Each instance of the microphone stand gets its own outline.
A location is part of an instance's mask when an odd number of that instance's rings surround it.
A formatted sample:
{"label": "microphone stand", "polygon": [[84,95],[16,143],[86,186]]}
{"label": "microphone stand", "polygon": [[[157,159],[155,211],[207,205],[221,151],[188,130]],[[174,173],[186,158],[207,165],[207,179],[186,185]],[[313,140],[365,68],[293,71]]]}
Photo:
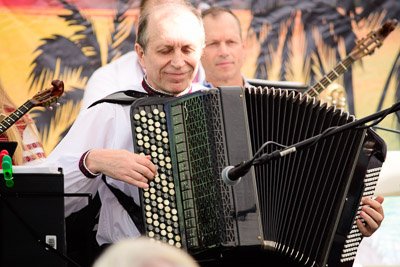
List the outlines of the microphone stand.
{"label": "microphone stand", "polygon": [[[274,151],[269,154],[264,154],[258,158],[254,159],[254,158],[249,161],[241,163],[235,166],[228,166],[223,170],[221,175],[223,180],[229,185],[233,185],[238,183],[241,177],[247,173],[253,165],[267,164],[271,161],[297,151],[305,148],[321,140],[350,129],[358,127],[368,122],[379,119],[381,119],[373,123],[376,124],[382,120],[389,114],[400,110],[400,102],[397,102],[390,107],[386,109],[375,113],[368,116],[343,125],[326,129],[323,133],[317,135],[299,142],[284,149]],[[364,128],[368,128],[374,125],[362,127]]]}
{"label": "microphone stand", "polygon": [[[294,152],[308,146],[314,142],[324,139],[347,130],[355,128],[364,124],[371,121],[376,120],[382,117],[382,119],[389,114],[400,110],[400,102],[397,102],[389,108],[352,122],[333,128],[329,128],[322,133],[297,143],[283,150],[278,150],[271,153],[262,155],[261,157],[255,160],[253,165],[265,164],[272,160],[286,155]],[[372,126],[366,126],[367,128]]]}

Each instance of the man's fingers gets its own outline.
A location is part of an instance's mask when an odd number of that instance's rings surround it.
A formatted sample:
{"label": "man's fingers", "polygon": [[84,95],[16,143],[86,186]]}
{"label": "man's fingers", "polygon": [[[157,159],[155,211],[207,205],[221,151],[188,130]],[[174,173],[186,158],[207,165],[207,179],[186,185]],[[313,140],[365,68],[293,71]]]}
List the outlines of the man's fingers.
{"label": "man's fingers", "polygon": [[142,156],[138,155],[137,159],[137,163],[146,167],[151,173],[151,174],[146,170],[142,169],[142,171],[140,171],[144,176],[149,178],[152,179],[157,173],[157,169],[155,165],[151,162],[151,156]]}
{"label": "man's fingers", "polygon": [[376,222],[377,225],[380,225],[383,220],[383,214],[382,214],[376,210],[368,206],[363,206],[362,209],[363,212],[370,217],[371,217],[374,222]]}
{"label": "man's fingers", "polygon": [[145,179],[148,180],[152,180],[156,174],[153,170],[149,168],[150,166],[139,164],[138,163],[132,171],[131,176],[136,177],[139,179],[140,177],[137,176],[141,176]]}
{"label": "man's fingers", "polygon": [[362,235],[366,237],[369,237],[372,233],[369,232],[366,227],[361,221],[360,219],[357,219],[356,223]]}

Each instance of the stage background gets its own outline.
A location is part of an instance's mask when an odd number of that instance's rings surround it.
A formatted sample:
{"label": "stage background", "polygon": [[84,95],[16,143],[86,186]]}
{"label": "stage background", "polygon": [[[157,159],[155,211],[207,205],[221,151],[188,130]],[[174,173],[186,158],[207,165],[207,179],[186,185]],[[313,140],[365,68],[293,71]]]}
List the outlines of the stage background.
{"label": "stage background", "polygon": [[[135,37],[134,28],[139,1],[83,0],[0,0],[0,81],[15,102],[20,106],[39,91],[50,87],[53,79],[64,80],[65,92],[60,100],[61,106],[51,111],[41,108],[34,108],[31,112],[40,131],[46,153],[49,154],[65,134],[77,116],[86,82],[95,69],[132,50]],[[280,81],[293,81],[312,86],[351,52],[356,40],[367,36],[370,31],[376,30],[388,19],[400,19],[400,0],[380,0],[358,1],[343,0],[307,1],[257,0],[191,1],[198,8],[213,4],[229,7],[239,16],[247,46],[247,54],[243,72],[246,77]],[[359,118],[391,106],[395,102],[400,100],[400,25],[384,41],[382,46],[372,55],[358,60],[335,82],[345,88],[345,110]],[[374,260],[375,254],[365,253],[360,262],[363,266],[380,265],[400,265],[400,218],[398,210],[400,203],[399,197],[388,194],[385,209],[387,217],[375,239],[371,239],[369,247],[385,260]],[[390,151],[400,151],[400,134],[378,129],[378,133],[384,138]],[[387,129],[400,130],[400,113],[389,115],[379,126]],[[400,181],[393,184],[400,189]]]}

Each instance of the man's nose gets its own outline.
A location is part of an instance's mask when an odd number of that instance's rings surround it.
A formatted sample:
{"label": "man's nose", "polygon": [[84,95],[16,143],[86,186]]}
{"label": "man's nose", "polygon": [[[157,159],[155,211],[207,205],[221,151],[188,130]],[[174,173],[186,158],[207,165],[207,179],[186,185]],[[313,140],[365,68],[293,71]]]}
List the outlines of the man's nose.
{"label": "man's nose", "polygon": [[175,68],[180,68],[184,66],[185,64],[184,58],[182,54],[183,53],[177,52],[175,53],[174,53],[172,58],[171,61],[171,65]]}
{"label": "man's nose", "polygon": [[225,57],[229,56],[229,52],[227,44],[222,42],[219,47],[219,56],[224,57]]}

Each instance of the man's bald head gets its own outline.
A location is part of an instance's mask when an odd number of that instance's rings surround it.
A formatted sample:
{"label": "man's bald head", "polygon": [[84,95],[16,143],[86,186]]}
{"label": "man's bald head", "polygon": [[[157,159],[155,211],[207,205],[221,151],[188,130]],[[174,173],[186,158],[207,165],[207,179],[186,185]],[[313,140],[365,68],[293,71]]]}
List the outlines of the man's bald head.
{"label": "man's bald head", "polygon": [[174,3],[168,3],[166,4],[154,6],[145,10],[141,16],[139,22],[139,26],[135,48],[139,62],[145,71],[148,84],[155,89],[176,96],[189,88],[194,77],[197,72],[205,40],[202,20],[198,11],[191,6]]}
{"label": "man's bald head", "polygon": [[[145,52],[147,44],[149,40],[148,26],[150,17],[154,17],[155,19],[159,18],[163,18],[168,15],[180,13],[186,11],[184,10],[191,12],[197,19],[201,28],[201,33],[200,38],[202,42],[202,46],[204,46],[205,38],[204,29],[202,19],[200,13],[190,4],[184,4],[188,1],[179,1],[180,3],[175,3],[170,1],[166,3],[159,5],[155,5],[145,9],[141,15],[139,21],[138,28],[138,32],[136,37],[136,41],[142,48]],[[174,16],[170,16],[171,18]]]}

